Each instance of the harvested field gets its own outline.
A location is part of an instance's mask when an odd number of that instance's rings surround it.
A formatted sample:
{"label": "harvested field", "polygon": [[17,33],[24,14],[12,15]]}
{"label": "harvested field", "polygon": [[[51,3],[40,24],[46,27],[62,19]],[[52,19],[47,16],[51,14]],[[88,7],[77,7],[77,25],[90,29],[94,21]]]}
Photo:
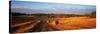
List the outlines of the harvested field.
{"label": "harvested field", "polygon": [[72,17],[68,18],[59,18],[58,21],[59,23],[57,25],[55,20],[54,20],[49,23],[51,26],[57,29],[65,30],[76,29],[84,29],[95,28],[96,26],[96,18],[83,17]]}

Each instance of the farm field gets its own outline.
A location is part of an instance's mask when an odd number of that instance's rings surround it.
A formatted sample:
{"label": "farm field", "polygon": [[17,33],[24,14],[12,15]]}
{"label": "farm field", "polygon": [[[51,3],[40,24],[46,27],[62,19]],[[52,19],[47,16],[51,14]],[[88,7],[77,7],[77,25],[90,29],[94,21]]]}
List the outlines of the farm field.
{"label": "farm field", "polygon": [[[71,30],[84,29],[91,29],[96,28],[96,18],[84,17],[75,17],[61,18],[47,18],[41,17],[43,18],[35,17],[26,17],[18,16],[20,17],[16,16],[18,17],[13,17],[11,21],[10,22],[11,26],[10,24],[11,28],[11,31],[10,32],[16,33],[21,32],[19,33],[24,32],[33,32],[46,31],[54,31],[67,30]],[[55,22],[58,21],[58,23]]]}
{"label": "farm field", "polygon": [[77,29],[84,29],[95,28],[96,26],[96,18],[83,17],[72,17],[68,18],[59,18],[58,21],[60,23],[56,24],[55,21],[51,21],[50,24],[52,26],[55,28],[59,29],[64,30]]}

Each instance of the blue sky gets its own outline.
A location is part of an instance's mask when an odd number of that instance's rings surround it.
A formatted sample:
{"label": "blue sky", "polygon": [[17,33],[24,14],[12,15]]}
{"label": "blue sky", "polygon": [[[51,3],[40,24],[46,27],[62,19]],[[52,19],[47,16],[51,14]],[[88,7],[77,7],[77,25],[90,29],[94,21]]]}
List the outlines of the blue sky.
{"label": "blue sky", "polygon": [[40,13],[49,14],[47,13],[51,14],[54,13],[57,14],[55,13],[59,14],[59,13],[63,14],[61,13],[66,14],[82,14],[89,13],[95,11],[96,11],[96,6],[94,5],[86,5],[72,4],[68,4],[58,3],[54,3],[40,2],[35,2],[21,1],[12,1],[11,5],[12,3],[11,8],[12,9],[14,9],[10,11],[15,12],[24,13],[31,14],[36,13]]}

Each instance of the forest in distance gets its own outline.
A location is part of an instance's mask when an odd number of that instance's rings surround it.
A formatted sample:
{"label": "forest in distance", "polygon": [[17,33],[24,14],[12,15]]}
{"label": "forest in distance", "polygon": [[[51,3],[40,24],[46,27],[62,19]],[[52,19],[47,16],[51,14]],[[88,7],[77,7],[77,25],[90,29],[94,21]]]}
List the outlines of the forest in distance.
{"label": "forest in distance", "polygon": [[16,16],[23,15],[32,15],[30,16],[34,15],[41,16],[46,16],[50,18],[57,17],[57,15],[61,16],[60,15],[67,17],[79,17],[77,16],[81,17],[79,16],[85,16],[89,17],[96,18],[96,12],[94,10],[94,12],[83,14],[82,15],[76,14],[44,14],[40,13],[34,14],[30,14],[20,13],[12,12],[8,13],[12,16]]}

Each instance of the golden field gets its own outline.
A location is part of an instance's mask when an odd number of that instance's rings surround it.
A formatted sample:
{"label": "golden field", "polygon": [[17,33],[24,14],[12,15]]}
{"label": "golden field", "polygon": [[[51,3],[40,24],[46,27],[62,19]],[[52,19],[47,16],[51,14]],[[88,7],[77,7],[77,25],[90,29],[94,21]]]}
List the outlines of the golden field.
{"label": "golden field", "polygon": [[51,20],[49,24],[50,25],[54,28],[62,30],[66,30],[79,29],[89,29],[97,27],[96,26],[96,18],[84,17],[71,17],[67,18],[57,18],[57,20],[59,23],[57,25],[55,20]]}

